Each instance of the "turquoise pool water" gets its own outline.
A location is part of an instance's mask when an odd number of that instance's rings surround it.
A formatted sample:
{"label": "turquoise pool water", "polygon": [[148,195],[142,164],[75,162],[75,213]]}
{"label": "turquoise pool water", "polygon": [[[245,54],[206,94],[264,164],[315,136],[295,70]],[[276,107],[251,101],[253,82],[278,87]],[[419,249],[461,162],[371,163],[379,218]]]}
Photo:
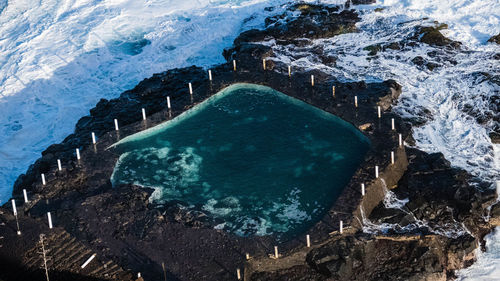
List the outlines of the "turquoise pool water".
{"label": "turquoise pool water", "polygon": [[180,200],[192,208],[200,208],[212,216],[225,221],[216,227],[244,236],[274,234],[281,238],[291,237],[305,231],[322,217],[338,197],[369,149],[369,140],[350,124],[319,109],[266,87],[249,84],[236,84],[227,88],[179,116],[158,126],[126,138],[114,145],[121,154],[112,177],[112,184],[131,183],[154,188],[152,200],[159,204],[173,200]]}

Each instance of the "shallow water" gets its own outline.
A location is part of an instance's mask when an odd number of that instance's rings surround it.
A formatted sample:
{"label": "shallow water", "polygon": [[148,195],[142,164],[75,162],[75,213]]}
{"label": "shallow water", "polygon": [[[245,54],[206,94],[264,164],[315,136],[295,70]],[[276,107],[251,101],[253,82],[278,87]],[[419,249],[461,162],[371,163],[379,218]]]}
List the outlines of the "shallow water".
{"label": "shallow water", "polygon": [[169,122],[148,132],[143,132],[125,139],[116,146],[122,154],[112,177],[113,184],[132,183],[156,188],[152,200],[159,203],[178,199],[192,206],[199,206],[214,217],[223,219],[225,223],[217,226],[240,235],[264,235],[273,233],[282,238],[303,232],[322,217],[338,197],[360,163],[369,147],[368,139],[350,124],[332,115],[266,87],[244,84],[240,84],[224,90],[216,96]]}
{"label": "shallow water", "polygon": [[[88,0],[14,1],[0,0],[0,110],[2,114],[0,118],[0,199],[4,201],[10,197],[14,181],[40,154],[50,144],[61,141],[72,131],[77,120],[91,109],[101,97],[111,98],[155,72],[193,64],[207,66],[224,61],[221,52],[242,30],[262,26],[265,17],[281,10],[265,11],[264,7],[286,3],[286,0],[265,1],[261,0],[187,0],[183,1],[161,0],[136,1],[122,0]],[[499,47],[486,43],[487,38],[500,32],[499,0],[378,0],[376,5],[355,7],[365,11],[360,34],[339,36],[339,43],[329,42],[333,50],[348,51],[340,58],[334,75],[345,76],[347,80],[380,79],[394,78],[403,85],[403,102],[400,111],[412,116],[420,116],[418,110],[410,111],[423,105],[439,118],[414,133],[420,148],[443,152],[452,163],[490,180],[497,180],[500,187],[499,171],[500,145],[496,145],[495,161],[482,161],[492,157],[489,140],[486,135],[489,126],[480,126],[455,109],[469,103],[480,112],[487,112],[488,106],[483,100],[499,89],[494,85],[475,81],[462,75],[477,71],[500,69],[487,53],[497,53]],[[448,24],[450,28],[444,34],[460,41],[474,53],[461,56],[466,60],[454,69],[431,72],[417,70],[409,61],[416,55],[425,55],[427,46],[403,54],[403,61],[386,55],[377,60],[368,61],[362,47],[387,39],[388,35],[400,36],[408,30],[400,23],[425,17]],[[498,274],[478,267],[464,275],[472,280],[495,279]],[[307,49],[302,56],[295,57],[297,66],[310,60],[312,67],[323,68],[320,62],[308,57]],[[487,262],[478,264],[500,267],[500,254],[490,251]],[[488,241],[500,245],[498,235],[488,236]],[[342,3],[342,0],[322,0],[309,2]],[[385,9],[379,13],[372,12],[377,6]],[[457,99],[444,99],[454,95]]]}

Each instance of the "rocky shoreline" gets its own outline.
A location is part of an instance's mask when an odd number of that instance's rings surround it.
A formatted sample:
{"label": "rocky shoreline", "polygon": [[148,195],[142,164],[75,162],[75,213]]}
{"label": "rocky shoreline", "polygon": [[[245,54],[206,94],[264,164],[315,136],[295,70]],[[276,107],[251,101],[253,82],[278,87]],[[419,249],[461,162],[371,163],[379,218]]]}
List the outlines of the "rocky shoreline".
{"label": "rocky shoreline", "polygon": [[[399,145],[399,135],[411,145],[411,124],[390,111],[402,91],[395,81],[375,83],[354,82],[344,83],[318,70],[308,71],[293,69],[289,78],[287,64],[267,60],[263,70],[263,60],[272,55],[271,48],[258,43],[267,37],[286,43],[300,44],[302,38],[323,38],[356,31],[357,14],[351,10],[340,11],[338,7],[297,4],[281,17],[269,18],[266,29],[243,32],[235,41],[233,47],[224,51],[227,63],[212,67],[213,81],[209,81],[207,71],[196,66],[163,72],[145,80],[116,99],[100,101],[90,113],[78,121],[74,132],[61,143],[50,146],[14,185],[13,198],[18,202],[19,224],[23,234],[16,236],[17,225],[8,203],[0,209],[0,220],[6,224],[0,230],[4,238],[0,254],[2,265],[0,279],[19,280],[27,276],[32,280],[43,280],[36,255],[40,233],[47,234],[46,246],[52,249],[53,258],[62,261],[50,265],[54,280],[111,280],[132,280],[139,271],[146,280],[226,280],[236,280],[236,269],[241,268],[244,280],[367,280],[399,278],[403,280],[444,280],[453,278],[455,270],[470,264],[474,258],[474,251],[494,225],[498,225],[500,210],[496,205],[488,215],[489,207],[496,201],[496,192],[469,184],[473,179],[464,171],[454,168],[439,154],[429,154]],[[305,247],[305,236],[279,243],[272,237],[241,237],[215,229],[209,217],[201,211],[179,208],[174,202],[167,206],[159,206],[150,201],[151,189],[129,185],[111,187],[110,177],[119,155],[107,147],[120,139],[173,118],[233,83],[252,83],[267,86],[338,116],[362,130],[372,143],[371,149],[340,197],[320,222],[307,232],[312,238],[312,248]],[[389,189],[399,200],[410,199],[399,208],[386,208]],[[79,267],[93,252],[97,257],[87,269]],[[268,257],[277,244],[282,258],[272,259]],[[48,230],[46,212],[51,212],[55,228]],[[384,230],[368,228],[371,224],[392,226]],[[30,202],[22,205],[24,188],[28,191]],[[148,115],[146,122],[142,121],[141,108],[145,108]],[[92,131],[98,136],[98,142],[93,146],[91,136]],[[114,119],[119,120],[120,130],[114,131]],[[172,100],[172,110],[167,109],[167,95]],[[375,179],[375,165],[380,167],[380,177]],[[74,153],[77,147],[81,152],[81,159],[77,160]],[[360,185],[366,184],[366,194],[362,197]],[[341,219],[344,224],[344,233],[338,233]],[[57,170],[57,158],[62,161],[62,171]],[[193,95],[189,95],[188,82],[193,84]],[[395,163],[391,164],[390,153],[395,151]],[[391,119],[395,119],[396,129],[391,131]],[[381,119],[377,115],[377,105],[382,109]],[[42,184],[41,173],[46,177],[46,185]],[[358,108],[354,104],[355,95],[358,99]],[[316,83],[311,86],[311,75]]]}

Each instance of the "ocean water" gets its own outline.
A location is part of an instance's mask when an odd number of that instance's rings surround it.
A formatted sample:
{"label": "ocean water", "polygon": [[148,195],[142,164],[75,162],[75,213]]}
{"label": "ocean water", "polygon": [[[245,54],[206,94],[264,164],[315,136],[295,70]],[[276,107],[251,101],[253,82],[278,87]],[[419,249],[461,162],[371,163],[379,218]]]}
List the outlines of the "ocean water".
{"label": "ocean water", "polygon": [[[193,65],[208,66],[223,62],[222,49],[231,45],[235,37],[244,30],[263,26],[265,17],[281,11],[283,0],[191,0],[187,1],[165,0],[54,0],[41,1],[21,0],[10,1],[0,0],[0,200],[4,202],[10,197],[13,184],[19,174],[25,172],[29,165],[41,156],[41,152],[52,143],[59,142],[72,132],[77,120],[88,112],[100,99],[117,97],[123,91],[132,88],[141,80],[168,69]],[[264,11],[269,6],[277,7],[272,11]]]}
{"label": "ocean water", "polygon": [[[387,79],[394,79],[403,86],[403,93],[395,110],[403,116],[418,123],[425,121],[425,125],[414,128],[413,134],[417,147],[429,152],[442,152],[452,165],[463,168],[482,180],[490,183],[490,187],[500,190],[500,145],[491,143],[488,133],[500,125],[488,117],[500,114],[498,110],[500,93],[500,62],[493,57],[500,52],[500,46],[485,42],[492,36],[500,33],[500,1],[447,1],[413,0],[401,1],[385,0],[373,5],[356,7],[362,16],[362,21],[357,25],[361,32],[312,41],[310,45],[298,47],[277,45],[273,40],[264,43],[273,47],[277,60],[307,69],[320,69],[345,81],[379,81]],[[449,28],[442,31],[445,36],[463,43],[461,50],[447,51],[424,44],[399,50],[388,49],[372,57],[365,48],[377,44],[400,42],[411,36],[417,26],[434,26],[434,21],[447,24]],[[461,280],[500,280],[500,254],[496,251],[500,246],[498,234],[487,236],[488,252],[480,254],[478,263],[471,268],[458,273]],[[461,225],[449,226],[435,232],[451,236],[467,230]],[[432,71],[411,62],[417,56],[440,66]],[[337,58],[336,64],[324,64],[317,53],[319,49],[322,56],[333,56]],[[367,230],[383,229],[389,226],[369,224]],[[374,8],[383,8],[375,13]],[[476,117],[484,120],[480,124]]]}
{"label": "ocean water", "polygon": [[353,126],[337,117],[266,87],[247,84],[235,84],[187,112],[166,123],[123,139],[115,147],[121,154],[111,179],[114,185],[130,183],[156,188],[150,200],[157,203],[180,200],[190,206],[201,208],[212,216],[225,221],[217,227],[243,236],[276,234],[280,238],[290,238],[305,231],[323,217],[340,194],[363,159],[369,147],[369,140]]}
{"label": "ocean water", "polygon": [[[80,0],[49,1],[35,2],[26,0],[0,1],[0,146],[0,199],[4,201],[9,198],[13,181],[49,144],[60,141],[72,130],[77,119],[88,112],[101,97],[111,98],[152,74],[169,68],[197,64],[206,66],[223,61],[221,53],[241,30],[262,26],[265,16],[279,12],[282,7],[268,13],[263,7],[287,3],[284,1],[224,1],[187,0],[183,1]],[[499,47],[485,42],[487,38],[500,32],[500,2],[495,0],[379,0],[376,5],[355,7],[363,13],[360,33],[340,36],[328,41],[327,51],[340,54],[337,66],[325,66],[306,49],[293,62],[284,50],[280,59],[298,66],[321,68],[347,80],[371,79],[376,80],[393,78],[402,84],[404,92],[397,110],[408,117],[421,118],[426,110],[434,116],[426,125],[414,130],[417,146],[428,151],[440,151],[455,165],[466,169],[500,187],[498,180],[500,165],[500,147],[492,145],[486,133],[496,124],[479,124],[461,109],[471,107],[480,113],[491,112],[488,100],[499,92],[498,85],[486,79],[476,72],[487,71],[495,76],[500,68],[497,61],[492,60],[492,55],[499,52]],[[435,61],[427,54],[434,49],[424,45],[405,51],[387,51],[372,60],[362,48],[377,42],[394,41],[410,33],[413,25],[422,23],[431,24],[434,20],[448,24],[449,29],[444,31],[445,35],[462,42],[466,51],[450,54],[459,63],[453,67],[449,62],[431,72],[413,65],[410,60],[417,55]],[[494,250],[500,248],[500,238],[496,235],[487,236],[489,249],[471,269],[460,273],[462,280],[499,280],[500,254]],[[376,13],[372,10],[377,7],[383,7],[384,11]],[[330,0],[320,2],[341,3]]]}
{"label": "ocean water", "polygon": [[[299,48],[288,46],[276,46],[273,41],[268,42],[274,49],[277,54],[277,60],[286,61],[298,67],[320,69],[337,76],[346,81],[396,79],[403,87],[403,93],[395,110],[409,119],[427,122],[424,126],[414,128],[413,135],[419,148],[431,152],[442,152],[452,165],[466,169],[477,177],[490,183],[492,188],[500,189],[500,146],[491,143],[488,133],[499,124],[486,117],[499,114],[498,109],[500,62],[492,57],[500,51],[500,46],[485,42],[492,36],[500,33],[500,1],[422,1],[418,0],[396,1],[378,1],[377,5],[356,7],[362,15],[362,22],[358,24],[360,33],[342,35],[331,39],[315,40],[310,47]],[[435,21],[448,24],[449,28],[442,31],[447,37],[464,43],[460,51],[446,51],[423,44],[410,48],[394,51],[390,49],[371,57],[364,48],[378,43],[385,44],[403,40],[412,34],[417,25],[433,26]],[[500,280],[500,255],[497,250],[500,246],[498,231],[487,237],[487,253],[480,253],[478,262],[469,269],[458,272],[459,280]],[[310,50],[319,46],[324,49],[323,54],[337,56],[337,65],[326,65]],[[429,61],[441,65],[432,71],[416,65],[411,62],[418,55]],[[441,233],[452,236],[456,233],[467,230],[458,225],[457,229]],[[475,117],[485,118],[483,122],[478,123]],[[374,8],[383,8],[382,12],[375,12]]]}

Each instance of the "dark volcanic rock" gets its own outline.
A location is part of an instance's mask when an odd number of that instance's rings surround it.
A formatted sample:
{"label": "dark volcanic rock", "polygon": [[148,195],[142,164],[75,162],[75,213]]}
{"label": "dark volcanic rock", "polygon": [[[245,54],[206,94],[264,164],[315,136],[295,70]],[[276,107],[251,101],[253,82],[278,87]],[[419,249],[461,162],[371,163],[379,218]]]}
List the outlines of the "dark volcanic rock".
{"label": "dark volcanic rock", "polygon": [[500,34],[498,34],[496,35],[491,37],[488,41],[489,42],[493,43],[500,44]]}
{"label": "dark volcanic rock", "polygon": [[375,56],[378,52],[382,50],[382,46],[379,44],[375,44],[377,45],[371,45],[364,48],[362,49],[368,51],[369,51],[368,55],[373,56]]}
{"label": "dark volcanic rock", "polygon": [[322,275],[308,266],[304,265],[299,265],[273,272],[259,272],[252,274],[249,280],[252,281],[319,281],[327,279]]}
{"label": "dark volcanic rock", "polygon": [[[429,232],[436,230],[440,232],[447,232],[451,235],[457,235],[466,231],[458,226],[456,222],[461,222],[477,237],[481,237],[490,230],[484,227],[488,224],[485,220],[487,213],[485,206],[491,205],[496,199],[495,191],[491,189],[481,189],[470,185],[471,177],[465,171],[453,168],[441,153],[430,154],[414,149],[407,149],[409,160],[408,170],[398,184],[398,188],[393,191],[399,199],[406,198],[410,201],[406,204],[407,212],[416,220],[427,222]],[[401,215],[401,210],[384,209],[382,205],[371,214],[369,218],[378,222],[397,223],[401,225],[408,225],[408,218]],[[397,218],[402,218],[398,222]]]}
{"label": "dark volcanic rock", "polygon": [[[8,223],[10,242],[0,249],[0,259],[8,253],[20,266],[24,262],[22,258],[33,246],[22,246],[40,232],[47,232],[46,212],[51,211],[56,229],[65,233],[68,241],[81,243],[86,254],[94,252],[114,268],[122,268],[129,273],[141,272],[148,280],[189,280],[234,280],[236,270],[262,258],[268,267],[244,271],[246,280],[401,280],[444,279],[469,260],[478,240],[489,230],[484,219],[487,208],[496,198],[492,192],[472,188],[468,183],[470,176],[461,170],[455,169],[439,154],[428,154],[409,148],[410,166],[406,172],[407,154],[398,144],[398,133],[408,143],[412,143],[411,126],[390,110],[401,94],[401,86],[392,80],[377,83],[355,82],[342,82],[318,70],[307,71],[297,70],[289,77],[286,64],[269,60],[262,70],[262,59],[272,55],[270,47],[258,43],[272,38],[279,44],[292,44],[299,47],[310,45],[310,39],[330,37],[347,32],[355,32],[358,15],[354,10],[341,10],[337,7],[297,3],[282,15],[266,19],[266,29],[243,32],[224,53],[227,63],[212,66],[213,81],[208,81],[206,70],[195,66],[171,70],[154,75],[114,100],[102,99],[90,113],[78,121],[74,132],[61,143],[49,146],[26,173],[17,179],[12,196],[21,200],[23,188],[30,193],[30,202],[19,206],[24,241],[15,238],[14,217],[0,211],[0,218]],[[239,237],[213,228],[215,222],[198,208],[187,208],[180,202],[157,203],[149,201],[153,190],[132,185],[111,186],[110,178],[119,154],[109,146],[122,138],[171,119],[233,83],[253,83],[268,86],[340,117],[363,130],[371,142],[372,148],[336,203],[310,231],[314,237],[315,247],[304,248],[302,238],[279,243],[283,256],[271,264],[266,256],[278,242],[274,237]],[[359,188],[361,183],[367,183],[367,190],[381,196],[367,201],[373,202],[367,215],[373,222],[398,224],[403,227],[424,219],[429,225],[429,229],[416,228],[412,231],[422,235],[396,234],[394,230],[389,237],[357,233],[361,219],[355,213],[367,197],[362,197]],[[394,191],[399,198],[411,198],[404,209],[385,209],[381,201],[385,191],[380,179],[373,179],[374,165],[380,165],[382,176],[398,186]],[[432,45],[457,47],[456,43],[446,38],[436,28],[420,28],[416,39]],[[455,226],[464,223],[477,238],[456,230],[451,236],[430,234],[434,228]],[[398,50],[404,43],[372,46],[369,50],[374,55],[386,49]],[[312,50],[324,63],[335,64],[336,57],[320,55],[325,53],[320,45]],[[72,262],[58,265],[71,273],[77,269]],[[342,235],[337,234],[339,220],[344,221],[347,231]],[[397,154],[397,162],[391,165],[388,155],[394,150]],[[146,108],[149,118],[145,121],[141,120],[140,108]],[[74,148],[81,148],[82,159],[77,161],[74,155]],[[92,131],[100,138],[95,146],[91,144]],[[365,4],[375,2],[371,0],[353,0],[352,4]],[[116,117],[120,123],[120,130],[115,133],[113,121]],[[56,170],[57,158],[63,161],[63,171]],[[47,184],[41,185],[40,173],[45,173]],[[171,98],[172,110],[166,109],[167,96]],[[377,105],[384,111],[380,119],[376,115]],[[194,94],[189,96],[188,83],[192,83]],[[393,118],[396,124],[396,131],[389,130]],[[246,262],[245,253],[250,253],[254,259]],[[353,104],[355,95],[360,103],[356,109]],[[495,206],[492,211],[494,219],[499,211]],[[233,72],[232,59],[239,63]],[[310,85],[311,75],[315,77],[315,86]],[[433,62],[421,62],[428,67]],[[422,116],[430,113],[422,109]]]}
{"label": "dark volcanic rock", "polygon": [[[224,50],[224,56],[227,60],[234,59],[243,60],[250,51],[254,56],[265,57],[270,56],[271,48],[255,44],[255,43],[269,39],[275,39],[279,45],[295,44],[297,38],[315,39],[332,37],[340,34],[358,31],[354,24],[360,20],[355,10],[347,10],[339,11],[339,8],[335,6],[331,7],[330,6],[307,4],[297,4],[289,8],[288,12],[281,15],[266,19],[266,28],[262,30],[253,29],[242,33],[235,39],[234,44],[231,48]],[[299,11],[299,16],[292,14]]]}
{"label": "dark volcanic rock", "polygon": [[447,27],[444,25],[435,26],[426,26],[418,27],[413,38],[420,42],[425,43],[432,46],[446,47],[450,47],[456,49],[460,47],[461,43],[447,38],[439,31]]}
{"label": "dark volcanic rock", "polygon": [[500,133],[495,132],[491,132],[489,135],[492,142],[492,143],[496,143],[496,144],[500,143]]}
{"label": "dark volcanic rock", "polygon": [[420,37],[419,41],[430,45],[439,46],[445,46],[450,45],[452,41],[442,35],[438,29],[434,27],[421,27],[417,32],[417,33]]}
{"label": "dark volcanic rock", "polygon": [[[50,146],[28,171],[17,180],[13,193],[14,197],[22,197],[22,189],[27,189],[32,200],[22,207],[25,213],[35,219],[34,225],[46,223],[46,212],[50,211],[56,225],[66,230],[73,239],[83,242],[100,257],[113,261],[129,272],[142,272],[146,280],[160,280],[165,274],[161,265],[165,264],[168,280],[233,280],[237,266],[242,268],[246,251],[256,256],[265,254],[277,242],[273,236],[244,238],[212,228],[216,222],[197,208],[186,208],[176,202],[157,205],[149,201],[152,190],[130,185],[112,187],[110,177],[119,155],[109,146],[120,139],[173,118],[231,84],[245,82],[266,85],[345,119],[357,126],[368,123],[376,124],[369,133],[377,153],[371,151],[365,169],[372,168],[375,160],[381,165],[387,164],[387,156],[397,145],[392,132],[379,129],[380,125],[389,126],[392,117],[397,121],[399,131],[406,138],[410,130],[398,116],[388,112],[401,93],[401,86],[391,80],[378,83],[353,82],[341,83],[325,73],[315,71],[303,73],[295,69],[292,79],[282,72],[283,64],[267,61],[266,70],[262,70],[262,58],[270,54],[270,48],[256,43],[266,36],[271,36],[283,41],[327,36],[355,30],[354,23],[359,19],[354,11],[338,12],[336,7],[308,5],[295,5],[291,11],[300,11],[300,15],[281,21],[269,18],[266,30],[245,32],[235,40],[234,47],[227,58],[238,60],[238,70],[233,72],[232,61],[212,67],[213,81],[208,81],[207,71],[196,66],[169,70],[144,80],[133,89],[125,92],[118,98],[109,100],[103,99],[84,117],[79,120],[73,133],[61,143]],[[332,225],[341,217],[347,224],[351,218],[344,215],[354,210],[360,197],[359,192],[348,188],[344,196],[351,202],[338,207],[341,213],[328,212],[314,231],[318,238],[327,237]],[[281,249],[291,249],[297,246],[297,240],[280,244]],[[377,104],[384,110],[384,118],[378,119],[375,115]],[[74,154],[74,148],[80,148],[83,158],[77,162]],[[308,268],[301,278],[316,278],[312,270]],[[141,120],[141,108],[146,108],[149,117],[145,122]],[[100,138],[95,146],[90,143],[92,131]],[[353,99],[356,94],[359,99],[359,107],[353,111]],[[113,122],[116,117],[120,123],[120,130],[115,132]],[[311,73],[316,76],[315,87],[309,86]],[[62,159],[63,171],[57,171],[57,159]],[[166,96],[171,98],[172,110],[167,110]],[[47,184],[41,185],[40,173],[45,173]],[[194,94],[189,96],[188,83],[192,83]],[[306,268],[297,267],[289,271],[297,273]],[[334,57],[321,58],[334,62]],[[332,97],[332,85],[336,87]]]}
{"label": "dark volcanic rock", "polygon": [[428,70],[432,71],[433,70],[440,65],[433,62],[429,62],[422,57],[421,56],[417,56],[411,60],[415,65],[421,66],[425,66]]}
{"label": "dark volcanic rock", "polygon": [[[371,4],[376,3],[376,0],[351,0],[350,2],[355,5]],[[345,2],[347,3],[350,1]]]}
{"label": "dark volcanic rock", "polygon": [[[452,168],[447,160],[439,153],[430,154],[414,149],[407,148],[409,166],[396,188],[392,190],[400,199],[409,198],[409,202],[401,209],[386,209],[382,203],[372,211],[369,218],[374,224],[388,223],[394,226],[385,236],[359,233],[353,235],[332,237],[329,241],[308,251],[303,261],[283,261],[292,264],[285,270],[267,270],[254,273],[251,280],[310,280],[306,278],[316,280],[446,280],[454,278],[454,271],[471,264],[474,258],[474,252],[483,236],[489,232],[490,226],[500,225],[500,203],[491,208],[491,219],[487,223],[487,207],[497,200],[495,191],[490,189],[481,190],[470,185],[470,175],[461,170]],[[426,223],[425,227],[404,228],[418,221]],[[293,269],[300,270],[300,279],[295,279]],[[462,222],[473,235],[460,226]]]}
{"label": "dark volcanic rock", "polygon": [[306,259],[309,266],[331,280],[439,280],[446,279],[446,271],[452,268],[458,268],[459,264],[455,264],[456,260],[472,253],[475,248],[475,239],[468,235],[451,240],[443,239],[439,236],[407,237],[389,237],[383,236],[369,237],[364,235],[345,237],[335,240],[310,251]]}

